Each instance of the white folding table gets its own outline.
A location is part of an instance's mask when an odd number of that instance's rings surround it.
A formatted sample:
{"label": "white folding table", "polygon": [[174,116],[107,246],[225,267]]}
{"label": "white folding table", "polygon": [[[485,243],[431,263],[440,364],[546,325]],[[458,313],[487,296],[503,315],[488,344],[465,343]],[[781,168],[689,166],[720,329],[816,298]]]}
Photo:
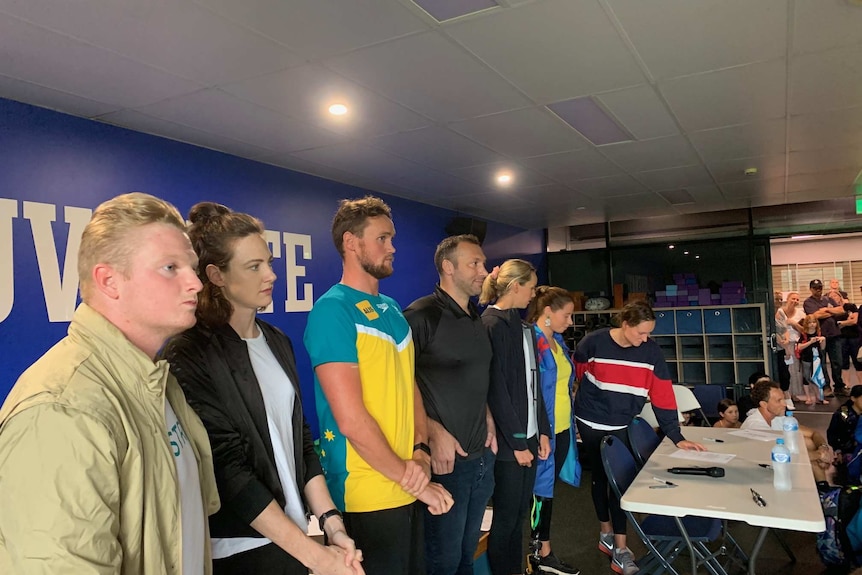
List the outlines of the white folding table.
{"label": "white folding table", "polygon": [[[702,443],[710,452],[736,455],[730,462],[718,464],[693,461],[670,456],[679,450],[666,437],[646,463],[622,498],[621,507],[627,511],[677,517],[696,516],[742,521],[761,529],[750,555],[748,566],[749,574],[754,575],[756,560],[769,528],[821,533],[825,528],[825,522],[810,463],[805,453],[791,460],[792,491],[776,491],[773,486],[773,471],[757,464],[771,464],[771,450],[775,441],[761,441],[737,435],[735,430],[700,427],[685,427],[682,432],[687,439]],[[725,476],[720,478],[672,474],[666,470],[671,467],[714,466],[724,467]],[[654,478],[669,481],[679,486],[674,488],[649,489],[657,483]],[[765,507],[758,506],[753,499],[751,492],[752,487],[767,502]],[[779,433],[759,432],[768,434],[773,438],[781,437]],[[712,442],[708,439],[721,439],[722,443]]]}

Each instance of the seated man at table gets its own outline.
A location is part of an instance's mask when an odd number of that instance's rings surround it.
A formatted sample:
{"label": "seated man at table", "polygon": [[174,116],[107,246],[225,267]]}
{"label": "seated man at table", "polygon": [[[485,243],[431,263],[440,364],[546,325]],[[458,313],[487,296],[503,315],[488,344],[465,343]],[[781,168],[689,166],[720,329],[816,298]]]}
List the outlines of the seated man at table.
{"label": "seated man at table", "polygon": [[[740,429],[783,431],[783,420],[786,407],[784,395],[778,383],[774,381],[761,379],[752,388],[751,396],[757,407],[749,412],[749,416],[742,425]],[[826,473],[834,458],[834,452],[825,439],[818,431],[800,424],[799,429],[802,435],[816,481],[826,481]]]}

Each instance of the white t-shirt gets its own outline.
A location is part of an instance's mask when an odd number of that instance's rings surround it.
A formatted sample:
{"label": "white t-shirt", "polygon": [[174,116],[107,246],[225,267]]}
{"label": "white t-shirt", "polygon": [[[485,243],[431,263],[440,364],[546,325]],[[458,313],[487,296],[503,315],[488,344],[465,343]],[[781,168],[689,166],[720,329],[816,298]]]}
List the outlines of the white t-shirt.
{"label": "white t-shirt", "polygon": [[169,402],[165,400],[165,414],[168,439],[176,467],[180,492],[180,517],[182,544],[182,566],[184,574],[195,574],[202,575],[204,571],[205,529],[205,516],[197,461],[188,438]]}
{"label": "white t-shirt", "polygon": [[749,411],[745,420],[741,425],[741,429],[765,430],[778,431],[783,431],[783,422],[786,416],[779,416],[773,417],[771,424],[768,424],[758,408],[754,408]]}
{"label": "white t-shirt", "polygon": [[527,438],[531,438],[537,435],[538,431],[536,408],[536,401],[533,378],[535,369],[535,376],[538,377],[538,367],[533,365],[530,357],[535,357],[531,335],[527,330],[523,330],[523,340],[524,356],[526,368],[526,393],[528,409],[528,419],[526,431]]}
{"label": "white t-shirt", "polygon": [[[305,532],[307,528],[304,505],[297,486],[294,453],[294,442],[292,417],[296,394],[292,383],[267,344],[262,330],[258,337],[244,340],[247,345],[252,367],[259,384],[263,398],[267,417],[267,423],[278,475],[285,497],[284,513]],[[266,538],[236,537],[234,538],[213,538],[213,558],[223,558],[268,544],[270,540]]]}

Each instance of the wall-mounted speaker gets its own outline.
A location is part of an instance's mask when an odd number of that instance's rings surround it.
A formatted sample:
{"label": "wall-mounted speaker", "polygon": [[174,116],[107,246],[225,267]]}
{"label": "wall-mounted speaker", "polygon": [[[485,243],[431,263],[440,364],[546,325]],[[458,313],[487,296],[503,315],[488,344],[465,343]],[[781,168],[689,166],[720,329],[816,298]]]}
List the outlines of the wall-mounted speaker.
{"label": "wall-mounted speaker", "polygon": [[466,217],[456,217],[451,220],[445,229],[447,236],[466,234],[471,234],[477,237],[480,244],[483,244],[487,230],[487,223],[483,221]]}

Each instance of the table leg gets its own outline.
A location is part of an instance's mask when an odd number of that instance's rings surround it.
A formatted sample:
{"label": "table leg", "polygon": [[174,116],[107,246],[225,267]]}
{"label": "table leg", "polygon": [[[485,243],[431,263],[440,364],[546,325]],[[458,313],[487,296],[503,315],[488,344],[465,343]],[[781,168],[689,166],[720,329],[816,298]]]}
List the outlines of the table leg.
{"label": "table leg", "polygon": [[748,561],[748,575],[755,575],[756,571],[756,563],[757,557],[761,549],[767,535],[769,531],[769,527],[762,527],[760,532],[758,535]]}

